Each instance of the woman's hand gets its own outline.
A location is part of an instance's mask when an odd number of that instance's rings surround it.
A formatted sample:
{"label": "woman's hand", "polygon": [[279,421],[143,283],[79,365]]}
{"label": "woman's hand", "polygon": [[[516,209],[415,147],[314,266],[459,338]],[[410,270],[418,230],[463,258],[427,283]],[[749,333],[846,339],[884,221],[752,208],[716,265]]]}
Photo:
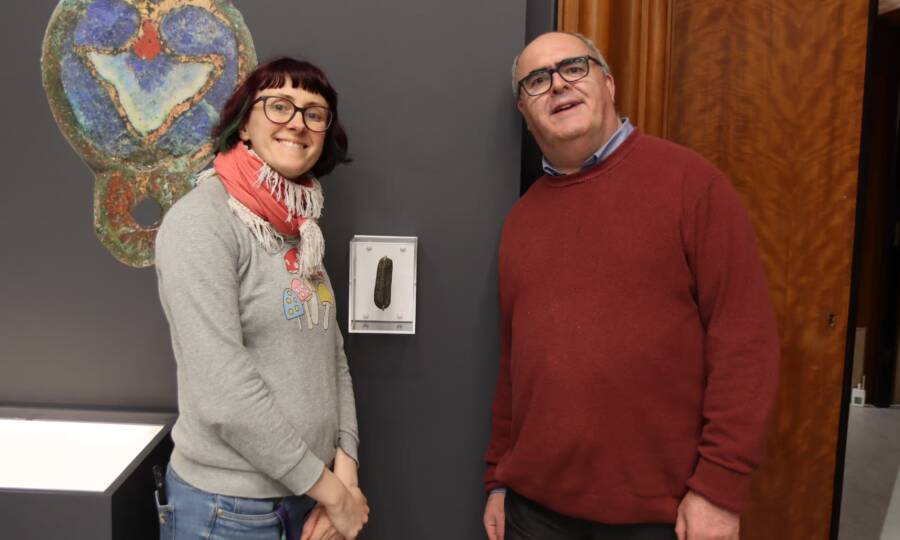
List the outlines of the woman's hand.
{"label": "woman's hand", "polygon": [[[317,505],[312,511],[304,524],[300,540],[343,540],[343,538],[337,531],[326,512],[325,508],[321,505]],[[356,501],[362,504],[367,505],[366,499],[358,487],[349,488],[349,490]]]}
{"label": "woman's hand", "polygon": [[[320,503],[324,509],[325,515],[340,535],[347,540],[355,540],[363,526],[368,520],[369,508],[367,502],[358,487],[348,487],[333,473],[326,468],[320,478],[306,494]],[[316,521],[321,521],[321,517]]]}
{"label": "woman's hand", "polygon": [[317,505],[311,512],[304,524],[301,535],[300,540],[343,540],[335,528],[326,514],[323,506]]}
{"label": "woman's hand", "polygon": [[366,499],[358,487],[352,487],[345,490],[345,495],[336,505],[324,505],[326,515],[340,535],[347,540],[355,540],[364,525],[368,520],[369,508]]}

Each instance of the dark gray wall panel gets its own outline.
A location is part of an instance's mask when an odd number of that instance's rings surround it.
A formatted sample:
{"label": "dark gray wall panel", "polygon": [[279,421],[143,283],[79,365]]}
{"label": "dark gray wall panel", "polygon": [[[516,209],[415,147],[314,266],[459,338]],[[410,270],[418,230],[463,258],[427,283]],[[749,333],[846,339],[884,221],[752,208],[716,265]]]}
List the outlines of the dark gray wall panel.
{"label": "dark gray wall panel", "polygon": [[526,44],[539,35],[555,29],[558,4],[558,0],[527,0],[526,39]]}
{"label": "dark gray wall panel", "polygon": [[[483,454],[488,434],[490,401],[496,376],[498,320],[495,261],[501,221],[519,193],[520,126],[516,111],[508,93],[509,64],[524,40],[525,6],[516,0],[500,2],[413,0],[401,2],[332,2],[311,8],[323,14],[309,35],[298,34],[296,46],[283,39],[290,22],[244,10],[260,51],[305,56],[325,66],[341,96],[341,114],[346,120],[355,162],[325,179],[327,255],[325,260],[335,283],[347,284],[348,243],[354,234],[419,236],[417,328],[416,336],[350,335],[346,340],[357,396],[361,436],[362,484],[372,503],[373,515],[365,537],[386,540],[421,538],[455,540],[481,537]],[[338,305],[346,307],[347,287],[336,286]],[[346,330],[345,310],[340,325]]]}
{"label": "dark gray wall panel", "polygon": [[[526,30],[525,42],[528,43],[541,34],[555,30],[556,26],[556,17],[558,6],[558,0],[527,0],[527,7]],[[535,140],[527,130],[523,120],[522,139],[521,168],[521,193],[525,192],[543,173],[542,166],[542,154]]]}

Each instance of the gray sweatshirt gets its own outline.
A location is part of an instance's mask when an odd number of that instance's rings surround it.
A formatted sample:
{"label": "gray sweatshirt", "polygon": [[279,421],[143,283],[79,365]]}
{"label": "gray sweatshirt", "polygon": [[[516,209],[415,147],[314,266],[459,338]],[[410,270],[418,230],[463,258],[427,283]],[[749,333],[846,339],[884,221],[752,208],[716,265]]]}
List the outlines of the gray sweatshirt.
{"label": "gray sweatshirt", "polygon": [[297,273],[295,244],[287,242],[279,253],[268,253],[229,208],[227,191],[215,175],[181,198],[166,214],[157,236],[156,265],[161,303],[169,323],[177,369],[179,416],[172,432],[175,445],[170,464],[181,477],[198,488],[223,495],[264,498],[306,493],[320,477],[326,464],[332,462],[338,446],[357,460],[358,433],[352,384],[340,332],[336,324],[333,292],[328,276],[306,281]]}

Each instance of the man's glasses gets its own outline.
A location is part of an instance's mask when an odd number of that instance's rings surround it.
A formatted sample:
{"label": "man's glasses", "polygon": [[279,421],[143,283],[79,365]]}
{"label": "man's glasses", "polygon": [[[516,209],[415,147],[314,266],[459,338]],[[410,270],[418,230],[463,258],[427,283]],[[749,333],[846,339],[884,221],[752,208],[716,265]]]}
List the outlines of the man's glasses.
{"label": "man's glasses", "polygon": [[330,127],[332,120],[332,112],[326,107],[318,105],[312,105],[305,107],[298,107],[288,99],[276,96],[262,96],[254,100],[251,105],[257,102],[263,102],[263,111],[268,120],[277,124],[288,124],[299,110],[304,125],[313,132],[325,132]]}
{"label": "man's glasses", "polygon": [[532,71],[518,82],[518,87],[530,96],[536,96],[548,92],[552,86],[552,79],[553,73],[558,73],[561,78],[569,83],[585,78],[589,73],[590,61],[594,62],[601,66],[600,61],[588,55],[564,59],[556,64],[556,68],[543,68]]}

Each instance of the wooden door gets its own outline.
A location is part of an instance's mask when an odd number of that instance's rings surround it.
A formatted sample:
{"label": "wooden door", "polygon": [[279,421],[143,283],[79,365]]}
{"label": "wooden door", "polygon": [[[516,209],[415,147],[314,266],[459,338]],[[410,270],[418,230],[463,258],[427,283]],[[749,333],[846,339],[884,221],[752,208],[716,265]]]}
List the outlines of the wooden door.
{"label": "wooden door", "polygon": [[[858,172],[868,12],[868,0],[668,0],[560,0],[560,29],[589,34],[631,66],[612,66],[626,74],[641,70],[633,62],[667,66],[663,100],[658,108],[635,108],[633,100],[619,101],[624,114],[641,113],[640,125],[658,125],[648,114],[662,115],[663,136],[696,150],[715,163],[732,179],[750,212],[757,234],[779,322],[782,350],[779,396],[765,464],[754,477],[751,506],[744,516],[742,538],[749,540],[825,539],[829,537],[843,384]],[[668,46],[642,52],[623,50],[658,42],[660,38],[613,40],[612,15],[618,10],[632,20],[648,21],[667,12],[670,25],[654,31],[667,33]],[[654,32],[651,24],[625,26],[644,32]]]}
{"label": "wooden door", "polygon": [[744,520],[744,539],[826,539],[830,531],[845,356],[861,128],[868,11],[866,0],[818,0],[814,1],[750,0],[723,2],[716,0],[675,0],[673,12],[668,137],[709,157],[731,177],[749,209],[755,226],[778,317],[782,344],[782,361],[778,403],[765,463],[754,479],[752,505]]}

